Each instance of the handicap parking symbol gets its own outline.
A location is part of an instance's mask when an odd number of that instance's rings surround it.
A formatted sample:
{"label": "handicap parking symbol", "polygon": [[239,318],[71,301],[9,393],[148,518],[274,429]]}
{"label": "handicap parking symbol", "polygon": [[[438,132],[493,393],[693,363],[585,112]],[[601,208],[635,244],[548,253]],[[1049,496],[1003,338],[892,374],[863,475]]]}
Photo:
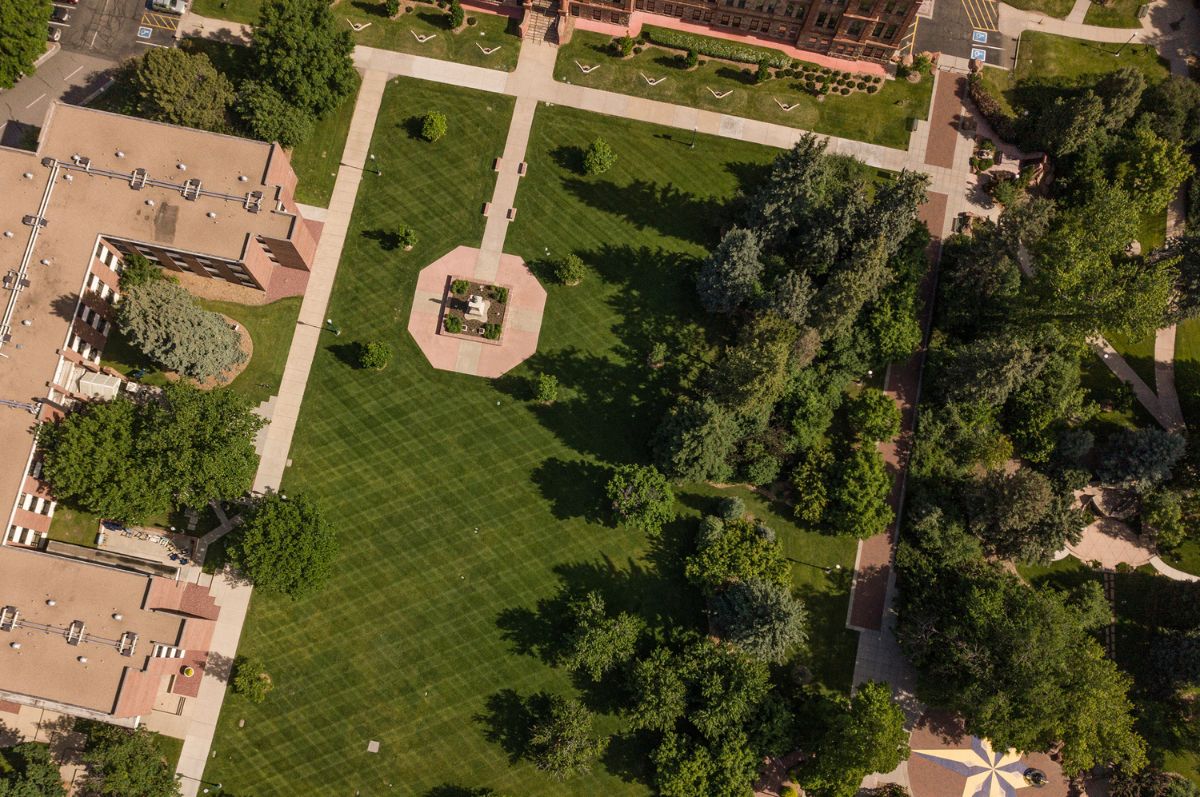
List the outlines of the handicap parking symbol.
{"label": "handicap parking symbol", "polygon": [[152,28],[148,27],[139,27],[137,33],[137,37],[144,39],[148,39],[152,37],[153,32]]}
{"label": "handicap parking symbol", "polygon": [[972,60],[985,61],[987,55],[986,50],[979,48],[972,48],[970,57]]}
{"label": "handicap parking symbol", "polygon": [[987,32],[978,30],[974,30],[972,34],[972,40],[977,43],[987,43],[988,38]]}

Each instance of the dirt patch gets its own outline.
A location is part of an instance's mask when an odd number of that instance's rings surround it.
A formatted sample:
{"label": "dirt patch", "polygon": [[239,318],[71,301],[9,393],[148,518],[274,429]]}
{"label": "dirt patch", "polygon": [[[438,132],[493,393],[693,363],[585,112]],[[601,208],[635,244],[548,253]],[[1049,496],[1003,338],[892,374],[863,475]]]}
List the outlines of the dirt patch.
{"label": "dirt patch", "polygon": [[223,279],[202,277],[192,273],[172,271],[168,274],[173,277],[194,296],[214,301],[222,301],[248,305],[266,305],[271,300],[266,291],[233,284]]}

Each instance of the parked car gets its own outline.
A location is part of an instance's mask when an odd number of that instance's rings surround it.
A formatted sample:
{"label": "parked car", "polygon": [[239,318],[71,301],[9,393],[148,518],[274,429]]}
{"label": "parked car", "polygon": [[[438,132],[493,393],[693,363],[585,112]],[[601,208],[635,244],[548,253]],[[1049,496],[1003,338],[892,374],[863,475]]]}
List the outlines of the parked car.
{"label": "parked car", "polygon": [[60,40],[62,33],[60,28],[55,27],[51,26],[49,29],[49,35],[48,37],[50,41],[56,42]]}
{"label": "parked car", "polygon": [[51,22],[66,23],[70,18],[70,12],[64,8],[54,7],[52,15],[50,19]]}
{"label": "parked car", "polygon": [[151,4],[151,8],[156,11],[164,12],[179,15],[184,15],[187,11],[187,5],[186,0],[152,0]]}

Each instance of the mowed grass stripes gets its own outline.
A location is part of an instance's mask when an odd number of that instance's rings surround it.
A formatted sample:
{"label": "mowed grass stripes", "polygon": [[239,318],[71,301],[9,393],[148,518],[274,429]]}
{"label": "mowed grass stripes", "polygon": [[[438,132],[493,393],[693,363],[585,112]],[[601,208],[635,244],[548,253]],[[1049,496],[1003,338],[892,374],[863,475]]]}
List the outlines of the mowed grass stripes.
{"label": "mowed grass stripes", "polygon": [[[239,795],[452,795],[441,786],[491,787],[513,795],[647,795],[642,751],[620,742],[589,777],[559,784],[510,757],[489,735],[488,698],[502,690],[575,692],[571,678],[524,648],[544,637],[532,613],[562,586],[601,589],[615,608],[643,613],[653,623],[700,624],[702,606],[680,574],[696,515],[714,501],[709,491],[686,491],[679,506],[686,515],[657,540],[605,524],[601,504],[606,465],[647,459],[649,435],[671,396],[659,374],[644,365],[645,347],[655,327],[705,321],[693,297],[689,268],[716,235],[716,207],[775,152],[706,138],[693,151],[656,128],[554,108],[538,110],[509,249],[535,262],[539,254],[578,251],[591,267],[582,287],[550,286],[538,355],[496,382],[433,370],[405,332],[416,273],[457,244],[478,245],[484,224],[478,210],[493,188],[492,161],[502,150],[512,104],[507,98],[404,80],[388,87],[372,146],[385,176],[365,175],[329,312],[344,334],[326,339],[313,367],[284,490],[318,493],[332,512],[343,542],[338,572],[323,593],[299,602],[255,595],[241,649],[264,658],[277,686],[260,707],[232,695],[225,705],[206,778]],[[612,141],[622,159],[608,175],[584,179],[571,173],[576,148],[600,132]],[[391,342],[397,355],[384,372],[359,372],[346,363],[353,341],[377,338]],[[410,119],[440,109],[449,117],[450,134],[433,146],[409,136]],[[559,402],[546,408],[529,401],[528,380],[540,371],[555,373],[564,385]],[[413,226],[421,240],[411,253],[380,246],[401,224]],[[810,559],[850,565],[854,547],[824,544]],[[769,514],[792,552],[812,536]],[[622,730],[621,718],[602,713],[597,725],[605,733]],[[382,742],[379,755],[365,752],[371,739]]]}

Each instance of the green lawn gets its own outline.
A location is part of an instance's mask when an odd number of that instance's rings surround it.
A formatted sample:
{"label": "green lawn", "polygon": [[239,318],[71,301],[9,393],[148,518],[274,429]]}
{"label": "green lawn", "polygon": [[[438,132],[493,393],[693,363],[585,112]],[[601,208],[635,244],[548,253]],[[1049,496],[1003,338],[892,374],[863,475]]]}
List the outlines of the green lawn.
{"label": "green lawn", "polygon": [[357,98],[357,88],[340,107],[327,117],[314,125],[311,137],[293,149],[290,155],[292,166],[298,179],[295,197],[298,202],[325,208],[330,200]]}
{"label": "green lawn", "polygon": [[1015,116],[1017,87],[1023,80],[1035,86],[1046,84],[1071,86],[1080,77],[1130,67],[1138,68],[1152,84],[1169,77],[1169,66],[1151,45],[1131,44],[1123,47],[1119,44],[1100,43],[1026,30],[1020,39],[1018,64],[1015,70],[985,68],[982,73],[984,83],[991,95],[997,98],[1006,112]]}
{"label": "green lawn", "polygon": [[[410,53],[505,71],[515,68],[521,41],[517,33],[517,23],[506,17],[465,8],[466,16],[476,21],[456,33],[447,29],[447,12],[435,5],[417,2],[410,5],[411,11],[392,20],[387,17],[383,0],[343,0],[332,10],[339,25],[366,24],[370,26],[352,33],[357,44]],[[203,16],[251,24],[257,23],[261,0],[194,0],[194,12]],[[479,47],[491,48],[498,45],[501,49],[486,56]],[[421,44],[414,34],[435,36]]]}
{"label": "green lawn", "polygon": [[[447,27],[448,13],[434,5],[416,4],[411,12],[403,14],[394,21],[387,18],[383,0],[347,0],[334,9],[339,21],[351,20],[359,24],[371,24],[353,36],[358,44],[511,72],[515,68],[521,44],[516,21],[509,18],[472,9],[464,9],[467,17],[475,20],[475,24],[467,25],[455,33]],[[413,35],[434,36],[423,44]],[[487,56],[481,48],[500,48]]]}
{"label": "green lawn", "polygon": [[1193,427],[1200,425],[1200,319],[1191,319],[1177,325],[1175,357],[1175,374],[1176,386],[1185,420]]}
{"label": "green lawn", "polygon": [[1116,28],[1140,28],[1140,21],[1136,16],[1138,8],[1143,4],[1145,0],[1110,0],[1105,4],[1092,2],[1085,16],[1085,24]]}
{"label": "green lawn", "polygon": [[1156,390],[1156,385],[1154,357],[1155,334],[1149,334],[1140,339],[1135,340],[1124,334],[1117,332],[1105,332],[1105,337],[1112,346],[1118,352],[1149,387],[1152,391]]}
{"label": "green lawn", "polygon": [[1145,74],[1149,82],[1159,82],[1169,77],[1169,65],[1151,45],[1134,44],[1126,45],[1094,42],[1032,31],[1027,31],[1021,36],[1019,60],[1013,79],[1036,78],[1041,80],[1074,78],[1084,75],[1108,72],[1127,67],[1137,68]]}
{"label": "green lawn", "polygon": [[1200,540],[1194,535],[1176,548],[1162,554],[1162,559],[1172,566],[1194,575],[1200,575]]}
{"label": "green lawn", "polygon": [[191,8],[192,12],[198,15],[215,19],[221,19],[253,25],[258,22],[261,0],[192,0]]}
{"label": "green lawn", "polygon": [[[484,225],[478,209],[495,185],[491,162],[503,147],[511,99],[401,79],[386,92],[372,148],[394,166],[394,179],[363,181],[330,309],[346,333],[317,352],[284,488],[318,493],[339,523],[343,550],[336,577],[320,595],[296,601],[256,594],[243,639],[243,651],[263,657],[277,687],[261,707],[229,696],[205,778],[260,795],[448,794],[484,786],[519,795],[647,795],[644,740],[621,733],[592,774],[563,786],[508,756],[501,741],[513,729],[503,690],[576,692],[599,712],[598,731],[621,732],[611,694],[579,685],[539,653],[553,638],[548,602],[563,588],[600,590],[613,608],[639,613],[651,624],[703,627],[702,601],[681,575],[698,514],[714,509],[717,491],[704,487],[680,489],[681,518],[653,537],[606,523],[602,494],[608,464],[646,459],[646,439],[671,395],[662,373],[644,366],[647,333],[700,318],[687,266],[717,234],[710,211],[775,154],[774,150],[703,136],[693,151],[671,131],[557,108],[539,108],[508,248],[534,260],[547,249],[580,251],[591,269],[578,289],[547,285],[549,297],[537,355],[510,375],[493,382],[431,369],[405,330],[417,270],[457,244],[477,245]],[[824,567],[853,564],[853,542],[812,536],[750,497],[796,560],[796,586],[810,600],[814,629],[813,669],[833,686],[846,685],[854,652],[844,628],[846,577]],[[619,164],[600,178],[581,178],[570,171],[581,145],[598,133],[618,142]],[[432,104],[446,109],[458,134],[431,145],[409,136],[406,121]],[[354,340],[386,338],[397,354],[384,372],[357,371],[344,362]],[[530,402],[528,379],[541,371],[556,374],[562,385],[559,401],[549,408]],[[381,248],[378,232],[411,223],[421,237],[413,252]],[[382,742],[379,756],[364,751],[371,738]],[[702,155],[705,169],[688,167]]]}
{"label": "green lawn", "polygon": [[56,506],[50,529],[50,538],[59,541],[90,547],[96,547],[96,539],[101,518],[97,515],[71,508],[60,503]]}
{"label": "green lawn", "polygon": [[1101,411],[1085,425],[1102,441],[1110,433],[1117,430],[1157,426],[1157,423],[1136,398],[1131,389],[1117,378],[1098,356],[1088,351],[1081,357],[1081,383],[1087,392],[1089,400],[1098,403]]}
{"label": "green lawn", "polygon": [[[199,299],[199,304],[206,309],[226,315],[246,328],[253,342],[254,350],[249,365],[228,384],[233,390],[244,395],[255,406],[277,392],[285,363],[301,301],[298,296],[277,301],[267,305],[248,305]],[[124,374],[140,369],[147,371],[138,381],[151,385],[166,385],[167,379],[152,360],[131,344],[117,327],[107,341],[102,358],[102,363]]]}
{"label": "green lawn", "polygon": [[[877,93],[853,92],[846,97],[829,94],[822,102],[802,89],[796,78],[775,78],[757,86],[753,81],[754,66],[711,60],[691,71],[680,66],[676,51],[647,45],[641,54],[625,59],[615,56],[608,46],[610,36],[576,30],[570,43],[560,47],[554,78],[569,83],[700,108],[903,149],[908,146],[910,118],[928,118],[932,81],[927,76],[920,84],[885,80]],[[584,76],[577,63],[601,66]],[[652,79],[666,77],[665,81],[652,88],[642,76]],[[713,93],[733,92],[723,99],[717,99]],[[797,106],[786,113],[778,103]]]}

